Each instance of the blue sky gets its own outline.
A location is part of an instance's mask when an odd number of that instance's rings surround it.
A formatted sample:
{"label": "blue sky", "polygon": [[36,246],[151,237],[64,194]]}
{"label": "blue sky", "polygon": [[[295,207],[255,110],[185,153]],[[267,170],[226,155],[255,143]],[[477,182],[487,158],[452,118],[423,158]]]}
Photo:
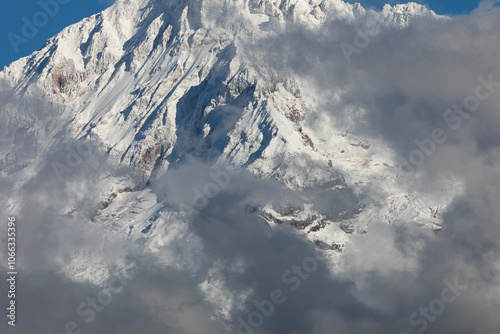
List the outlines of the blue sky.
{"label": "blue sky", "polygon": [[[412,0],[412,2],[429,5],[427,6],[434,11],[439,14],[454,15],[467,14],[474,9],[478,7],[480,0]],[[378,8],[382,8],[385,3],[393,4],[410,2],[411,1],[383,0],[348,0],[349,3],[358,2],[365,6],[372,6]]]}
{"label": "blue sky", "polygon": [[[15,0],[13,1],[3,1],[0,13],[0,69],[14,61],[24,56],[28,55],[42,47],[48,38],[56,34],[67,26],[93,14],[100,12],[111,4],[113,0]],[[38,19],[39,27],[35,26],[38,32],[34,33],[32,37],[25,38],[22,32],[23,27],[25,24],[22,18],[26,18],[30,23],[34,23],[33,19],[34,15]],[[46,3],[56,2],[60,8],[49,7],[53,17],[47,16],[46,24],[43,24],[43,9],[39,2]],[[13,35],[9,33],[12,33],[25,39],[21,41],[17,40],[16,47],[12,45],[9,35],[14,39]]]}
{"label": "blue sky", "polygon": [[[111,4],[113,0],[15,0],[3,2],[0,14],[0,69],[14,61],[33,52],[43,46],[46,40],[67,26],[102,10]],[[416,2],[428,4],[430,8],[440,14],[466,14],[477,7],[479,0],[413,0]],[[57,1],[66,4],[60,4],[58,9],[53,9],[53,17],[48,17],[47,23],[43,25],[43,9],[39,2],[47,3]],[[26,20],[34,24],[34,15],[39,21],[38,32],[34,33],[32,37],[24,38],[22,30]],[[385,1],[381,0],[359,0],[363,5],[381,8],[387,2],[392,4],[404,2],[392,0]],[[13,34],[24,39],[16,39]]]}

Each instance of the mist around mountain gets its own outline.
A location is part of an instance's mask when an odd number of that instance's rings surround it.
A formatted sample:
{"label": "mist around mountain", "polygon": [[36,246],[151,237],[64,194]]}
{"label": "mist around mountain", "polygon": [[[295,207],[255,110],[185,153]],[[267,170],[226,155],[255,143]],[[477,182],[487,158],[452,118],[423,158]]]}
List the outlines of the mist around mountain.
{"label": "mist around mountain", "polygon": [[[444,17],[417,3],[386,5],[380,12],[338,0],[224,1],[204,0],[120,0],[104,11],[65,28],[37,51],[0,71],[0,209],[3,217],[17,217],[18,317],[15,328],[3,322],[7,333],[290,333],[313,334],[336,333],[498,333],[499,294],[499,138],[500,75],[499,12],[492,1],[485,1],[468,16]],[[1,225],[2,258],[7,258],[7,225]]]}

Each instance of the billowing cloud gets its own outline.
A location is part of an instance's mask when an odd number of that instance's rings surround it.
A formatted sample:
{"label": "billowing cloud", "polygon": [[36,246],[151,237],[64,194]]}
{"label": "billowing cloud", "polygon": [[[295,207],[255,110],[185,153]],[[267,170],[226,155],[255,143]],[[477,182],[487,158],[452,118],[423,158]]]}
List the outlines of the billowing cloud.
{"label": "billowing cloud", "polygon": [[[395,154],[414,165],[407,173],[407,183],[423,194],[433,193],[436,179],[450,175],[464,181],[464,191],[454,199],[443,216],[443,229],[439,234],[409,225],[397,231],[385,223],[369,225],[367,233],[354,236],[340,267],[329,267],[319,251],[301,235],[285,226],[271,227],[258,214],[260,206],[291,193],[271,180],[260,180],[244,172],[214,170],[194,160],[169,172],[149,187],[159,200],[174,212],[190,207],[189,216],[170,216],[171,223],[181,224],[195,237],[200,257],[184,270],[163,265],[158,256],[144,253],[141,243],[127,243],[120,239],[102,244],[102,226],[88,222],[100,200],[96,184],[109,177],[136,179],[131,171],[114,169],[117,164],[94,144],[84,141],[93,154],[80,160],[67,156],[89,152],[78,143],[54,144],[37,166],[37,172],[22,189],[15,190],[26,206],[20,209],[19,244],[21,273],[19,277],[19,333],[61,332],[74,321],[84,333],[225,333],[393,333],[496,333],[499,329],[499,225],[500,161],[499,136],[500,78],[499,13],[490,1],[484,1],[474,14],[446,19],[417,18],[404,29],[381,25],[379,32],[358,33],[373,16],[352,21],[330,20],[317,30],[297,24],[251,46],[264,63],[276,70],[290,71],[312,86],[319,96],[334,96],[322,100],[316,113],[326,115],[339,124],[355,125],[352,131],[387,141]],[[232,306],[222,321],[200,286],[216,267],[222,298],[228,298]],[[70,280],[62,274],[64,268],[75,267],[75,253],[85,253],[95,267],[109,270],[95,273],[100,282]],[[29,160],[29,131],[16,131],[19,152]],[[182,263],[186,249],[158,245],[157,254],[165,253]],[[111,293],[112,301],[95,309],[88,305],[93,299],[109,297],[110,287],[121,292]],[[324,197],[303,193],[318,207],[325,207]],[[117,279],[114,266],[127,267],[128,278]],[[347,43],[358,50],[347,57],[341,43]],[[83,216],[68,218],[76,205]],[[417,156],[424,157],[421,163],[413,164]],[[360,115],[353,123],[352,110]],[[337,201],[337,194],[325,194]],[[59,162],[69,170],[57,168]]]}

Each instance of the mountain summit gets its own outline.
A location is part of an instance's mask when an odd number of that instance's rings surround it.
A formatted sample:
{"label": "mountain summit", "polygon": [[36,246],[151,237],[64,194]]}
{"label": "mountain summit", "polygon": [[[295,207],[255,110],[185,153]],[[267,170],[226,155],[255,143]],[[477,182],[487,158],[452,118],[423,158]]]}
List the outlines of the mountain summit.
{"label": "mountain summit", "polygon": [[[277,72],[257,61],[259,56],[251,53],[251,45],[277,34],[289,25],[298,24],[317,30],[330,18],[351,21],[363,16],[372,16],[387,25],[404,26],[412,17],[433,14],[422,6],[414,4],[387,6],[380,13],[364,10],[359,4],[351,5],[338,0],[320,1],[260,1],[153,1],[122,0],[117,2],[106,10],[69,27],[49,40],[41,50],[12,64],[0,73],[4,90],[12,90],[27,96],[41,96],[67,110],[68,124],[62,129],[69,138],[90,138],[98,140],[112,154],[128,165],[140,168],[147,181],[155,168],[165,171],[173,160],[188,152],[214,162],[220,158],[237,166],[263,164],[262,153],[276,160],[276,143],[288,143],[283,151],[292,154],[304,151],[314,155],[314,142],[302,126],[302,120],[313,107],[304,94],[297,78]],[[40,121],[27,114],[26,123],[31,126]],[[48,142],[58,135],[52,131],[46,134]]]}
{"label": "mountain summit", "polygon": [[[174,1],[152,0],[119,0],[106,10],[68,27],[52,38],[38,51],[11,64],[0,73],[1,97],[7,102],[1,113],[1,169],[10,197],[1,199],[5,210],[20,211],[29,203],[41,204],[31,195],[39,192],[49,197],[64,188],[59,202],[50,204],[51,211],[69,221],[80,220],[101,225],[107,238],[120,238],[141,244],[147,252],[155,253],[170,240],[187,240],[191,236],[179,222],[185,218],[182,204],[171,201],[172,193],[186,192],[189,204],[207,202],[212,196],[202,190],[215,181],[202,179],[200,188],[193,180],[193,190],[187,189],[200,164],[214,169],[239,168],[258,178],[275,180],[286,196],[277,200],[263,196],[269,203],[248,204],[248,210],[257,214],[271,226],[288,225],[298,230],[320,249],[330,252],[334,263],[341,261],[341,253],[352,235],[365,233],[368,223],[382,220],[409,221],[440,230],[440,211],[449,201],[446,190],[440,201],[413,193],[405,185],[394,154],[384,142],[355,130],[363,115],[360,111],[347,108],[325,113],[325,100],[334,103],[348,88],[332,84],[325,96],[311,80],[314,75],[294,53],[313,41],[329,47],[335,43],[335,32],[348,29],[355,36],[358,23],[374,22],[382,29],[402,29],[415,19],[438,19],[434,12],[414,3],[386,7],[379,12],[337,0],[250,0],[242,1],[196,0]],[[94,268],[84,254],[73,254],[65,274],[75,280],[101,282],[107,276]],[[203,285],[210,301],[220,307],[222,317],[230,313],[231,304],[216,298],[219,292]],[[286,62],[296,63],[300,71],[290,71]],[[219,188],[224,188],[225,178],[218,175]],[[167,256],[162,259],[171,265],[179,264]],[[165,184],[168,189],[166,196],[157,186]],[[54,181],[53,187],[42,186],[47,179]],[[331,59],[341,67],[345,59]],[[98,164],[98,169],[89,168],[88,162]],[[299,43],[289,36],[304,37]],[[93,149],[79,147],[87,142]],[[332,35],[321,34],[331,28]],[[374,190],[377,197],[366,196]]]}

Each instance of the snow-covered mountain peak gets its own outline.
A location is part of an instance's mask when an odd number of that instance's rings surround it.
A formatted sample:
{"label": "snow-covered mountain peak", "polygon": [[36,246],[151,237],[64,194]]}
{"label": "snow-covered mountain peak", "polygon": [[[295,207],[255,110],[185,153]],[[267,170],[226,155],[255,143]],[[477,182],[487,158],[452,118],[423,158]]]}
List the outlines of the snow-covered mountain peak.
{"label": "snow-covered mountain peak", "polygon": [[[156,197],[149,187],[168,173],[192,160],[211,166],[228,166],[242,168],[259,178],[274,179],[286,189],[300,192],[317,191],[328,201],[341,200],[341,205],[332,209],[326,206],[314,207],[306,199],[279,207],[267,206],[257,209],[270,224],[289,224],[307,233],[308,238],[336,245],[334,251],[355,231],[364,232],[363,224],[389,216],[439,229],[439,211],[448,200],[446,193],[441,203],[409,193],[400,182],[392,151],[380,140],[351,132],[361,113],[341,110],[350,116],[345,123],[338,122],[329,114],[318,115],[317,92],[299,74],[279,71],[260,59],[253,46],[269,37],[276,37],[294,23],[308,31],[320,31],[329,22],[337,20],[350,24],[368,18],[377,20],[388,28],[403,27],[416,17],[436,14],[417,4],[389,6],[378,12],[338,0],[226,1],[208,0],[198,1],[120,0],[103,12],[68,27],[52,38],[39,51],[12,64],[0,73],[3,94],[27,100],[42,99],[48,104],[44,109],[41,104],[29,109],[20,103],[7,104],[0,118],[5,127],[0,165],[3,175],[12,179],[14,196],[30,178],[45,167],[44,155],[53,152],[63,143],[85,140],[95,144],[101,154],[117,169],[133,170],[134,178],[96,176],[96,186],[100,191],[93,200],[98,201],[89,218],[105,225],[126,227],[134,221],[156,221],[159,210],[169,211],[173,204]],[[59,208],[63,214],[77,215],[76,203],[68,201]],[[332,87],[332,100],[342,95],[342,88]],[[374,188],[379,197],[373,198],[363,195]],[[126,238],[141,238],[142,234],[130,231]],[[128,206],[132,203],[142,203],[139,209],[130,210]],[[161,232],[150,238],[162,238]],[[26,138],[22,142],[11,138]]]}
{"label": "snow-covered mountain peak", "polygon": [[[369,15],[387,25],[404,26],[415,16],[434,15],[431,11],[415,3],[384,7],[382,12],[368,11],[358,4],[349,4],[339,0],[244,0],[232,1],[196,0],[176,1],[142,0],[121,0],[102,12],[68,27],[48,41],[42,49],[12,64],[0,73],[0,81],[8,88],[28,96],[44,95],[46,99],[70,109],[66,136],[91,138],[100,141],[107,150],[125,164],[141,170],[145,180],[161,171],[167,170],[171,163],[189,152],[210,161],[227,161],[239,166],[246,166],[265,176],[278,175],[286,180],[290,165],[284,161],[275,165],[284,155],[291,159],[297,154],[308,154],[326,166],[328,161],[319,150],[317,141],[323,141],[322,135],[308,133],[305,117],[314,106],[297,78],[280,74],[258,63],[248,47],[243,49],[238,40],[244,40],[247,45],[273,34],[273,28],[285,29],[287,24],[298,23],[310,29],[319,29],[328,20],[352,20]],[[291,178],[287,186],[299,188],[325,182],[336,175],[335,171],[320,175],[313,173]],[[242,112],[226,114],[228,106]],[[47,141],[59,136],[47,133]],[[25,122],[34,124],[37,120],[32,117]],[[287,171],[281,172],[279,165],[287,166]],[[246,128],[255,125],[259,130]],[[225,122],[222,128],[219,118]]]}
{"label": "snow-covered mountain peak", "polygon": [[340,0],[257,0],[219,1],[208,0],[174,1],[142,0],[123,0],[118,1],[101,13],[94,15],[66,28],[48,41],[42,49],[6,67],[0,74],[1,80],[19,88],[29,84],[20,77],[29,78],[31,83],[39,78],[48,77],[50,73],[73,68],[77,76],[86,76],[89,72],[102,73],[119,62],[126,62],[134,68],[138,63],[130,59],[130,54],[146,57],[149,49],[176,40],[189,47],[209,43],[215,40],[234,40],[239,36],[262,36],[265,31],[284,28],[287,23],[297,23],[304,24],[312,29],[317,29],[327,20],[346,20],[351,21],[367,15],[385,25],[406,26],[414,17],[437,16],[431,11],[417,3],[399,4],[394,6],[386,5],[381,12],[367,11],[360,5],[346,3]]}

